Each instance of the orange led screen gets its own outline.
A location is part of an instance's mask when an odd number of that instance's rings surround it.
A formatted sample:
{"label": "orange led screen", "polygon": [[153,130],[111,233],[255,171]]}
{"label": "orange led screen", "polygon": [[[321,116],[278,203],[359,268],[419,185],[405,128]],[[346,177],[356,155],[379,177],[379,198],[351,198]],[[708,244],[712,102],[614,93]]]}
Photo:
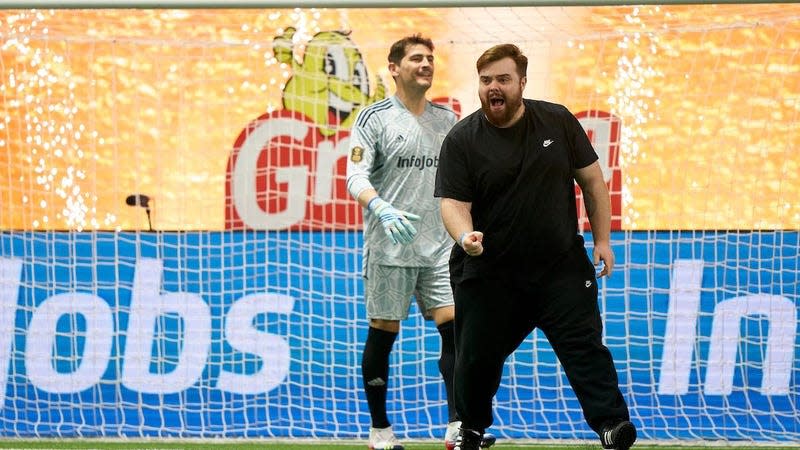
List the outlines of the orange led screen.
{"label": "orange led screen", "polygon": [[[359,107],[393,93],[394,85],[385,67],[390,43],[410,33],[422,33],[435,41],[436,71],[430,98],[460,108],[462,116],[478,108],[475,60],[482,51],[497,43],[516,42],[530,58],[525,96],[563,103],[578,115],[613,118],[613,134],[589,131],[608,159],[612,196],[618,200],[617,229],[798,229],[800,220],[800,4],[735,5],[398,9],[194,10],[0,10],[0,104],[0,229],[140,230],[148,226],[142,208],[125,204],[132,194],[148,195],[151,226],[161,230],[215,230],[229,228],[285,228],[305,223],[318,227],[344,228],[359,221],[359,211],[341,190],[342,158],[350,124]],[[280,179],[294,168],[301,168],[298,188]],[[270,158],[259,151],[269,145],[283,147]],[[317,52],[335,47],[343,50],[335,55]],[[281,195],[271,196],[264,186],[273,186]],[[289,130],[299,128],[302,136],[291,137]],[[253,141],[257,129],[266,141]],[[248,200],[257,210],[245,212]]]}

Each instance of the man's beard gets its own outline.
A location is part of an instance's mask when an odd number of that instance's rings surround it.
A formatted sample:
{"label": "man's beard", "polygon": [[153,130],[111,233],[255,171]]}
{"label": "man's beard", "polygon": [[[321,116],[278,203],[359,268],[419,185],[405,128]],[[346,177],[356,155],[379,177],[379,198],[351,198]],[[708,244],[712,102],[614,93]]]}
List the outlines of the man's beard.
{"label": "man's beard", "polygon": [[501,112],[496,112],[491,109],[491,102],[487,95],[487,99],[481,98],[481,109],[491,124],[499,127],[503,127],[511,125],[509,122],[513,119],[514,115],[523,107],[521,96],[510,99],[504,96],[505,106]]}

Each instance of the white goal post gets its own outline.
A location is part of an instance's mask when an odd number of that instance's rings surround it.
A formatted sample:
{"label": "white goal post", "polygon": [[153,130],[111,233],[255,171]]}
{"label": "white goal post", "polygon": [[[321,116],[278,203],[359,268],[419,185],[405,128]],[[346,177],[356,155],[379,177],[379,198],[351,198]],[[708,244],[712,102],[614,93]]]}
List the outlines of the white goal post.
{"label": "white goal post", "polygon": [[[429,98],[454,108],[462,117],[478,108],[474,62],[479,53],[495,43],[515,42],[530,58],[526,96],[564,103],[576,114],[599,154],[614,203],[612,241],[617,260],[614,277],[600,282],[605,336],[641,439],[658,443],[688,442],[792,445],[800,440],[800,333],[798,323],[800,300],[800,5],[789,2],[739,2],[489,1],[433,2],[117,1],[0,1],[0,349],[0,437],[366,438],[370,418],[361,388],[360,357],[366,331],[361,274],[361,211],[344,188],[343,174],[351,121],[360,107],[394,93],[385,65],[388,48],[399,37],[419,31],[435,40],[436,76]],[[545,338],[536,331],[509,360],[495,403],[494,434],[508,440],[596,440]],[[438,333],[413,310],[394,347],[389,395],[389,416],[402,439],[441,439],[448,413],[438,370]],[[580,233],[591,234],[582,210]]]}

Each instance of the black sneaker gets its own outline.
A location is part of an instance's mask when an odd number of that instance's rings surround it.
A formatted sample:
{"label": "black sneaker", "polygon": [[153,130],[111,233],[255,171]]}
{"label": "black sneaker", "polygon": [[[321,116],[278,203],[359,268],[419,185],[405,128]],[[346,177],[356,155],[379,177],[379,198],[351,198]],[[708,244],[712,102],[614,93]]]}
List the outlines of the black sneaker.
{"label": "black sneaker", "polygon": [[488,448],[494,445],[496,441],[496,437],[493,434],[489,433],[484,433],[481,440],[480,447],[481,448],[483,449]]}
{"label": "black sneaker", "polygon": [[621,421],[612,426],[612,425],[605,426],[600,436],[601,442],[604,449],[627,450],[633,445],[637,437],[635,426],[629,421]]}
{"label": "black sneaker", "polygon": [[[461,421],[454,421],[449,423],[448,423],[446,431],[445,442],[445,450],[454,450],[458,436],[460,432]],[[495,444],[496,438],[493,434],[484,432],[480,446],[481,449],[489,448]]]}
{"label": "black sneaker", "polygon": [[461,428],[456,439],[454,450],[480,450],[483,439],[482,434],[477,431],[468,429]]}

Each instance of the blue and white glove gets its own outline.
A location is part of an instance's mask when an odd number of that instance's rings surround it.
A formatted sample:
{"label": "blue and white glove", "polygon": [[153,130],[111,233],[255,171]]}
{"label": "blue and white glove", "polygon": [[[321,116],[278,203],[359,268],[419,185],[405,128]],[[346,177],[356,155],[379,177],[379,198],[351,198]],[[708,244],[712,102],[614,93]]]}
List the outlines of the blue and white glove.
{"label": "blue and white glove", "polygon": [[368,209],[379,219],[384,229],[386,234],[394,244],[409,244],[418,232],[411,222],[420,220],[420,216],[404,211],[396,209],[392,205],[378,197],[374,197],[367,205]]}

